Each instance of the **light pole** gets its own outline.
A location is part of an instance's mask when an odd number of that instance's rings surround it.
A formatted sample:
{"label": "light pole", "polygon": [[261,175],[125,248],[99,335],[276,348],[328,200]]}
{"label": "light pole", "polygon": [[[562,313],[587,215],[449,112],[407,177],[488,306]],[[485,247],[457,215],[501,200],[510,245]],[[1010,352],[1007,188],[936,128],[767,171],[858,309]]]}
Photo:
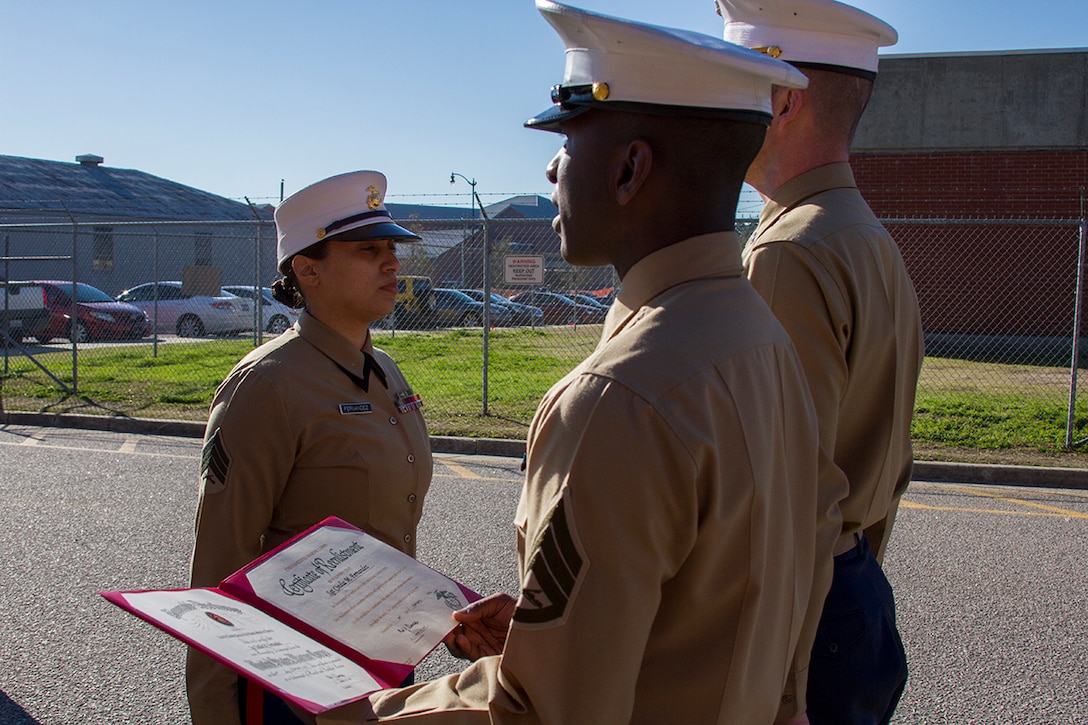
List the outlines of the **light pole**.
{"label": "light pole", "polygon": [[482,403],[483,415],[488,415],[488,380],[489,358],[490,304],[491,283],[490,278],[490,244],[488,222],[488,218],[483,205],[476,191],[476,181],[456,172],[450,172],[450,184],[455,185],[457,176],[470,185],[471,189],[471,194],[481,213],[483,229],[483,344],[482,393]]}

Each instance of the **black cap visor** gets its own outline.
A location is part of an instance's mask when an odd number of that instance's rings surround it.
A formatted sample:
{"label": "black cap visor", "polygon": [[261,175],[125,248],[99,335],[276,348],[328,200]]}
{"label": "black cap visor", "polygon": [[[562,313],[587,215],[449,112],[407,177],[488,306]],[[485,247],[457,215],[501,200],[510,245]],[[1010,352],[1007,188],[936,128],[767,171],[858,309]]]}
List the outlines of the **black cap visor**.
{"label": "black cap visor", "polygon": [[[753,110],[676,106],[635,101],[607,101],[608,87],[603,83],[553,86],[551,94],[554,105],[526,121],[523,125],[528,128],[561,133],[561,124],[584,113],[592,108],[643,114],[682,117],[729,120],[769,125],[772,117],[769,113]],[[604,95],[595,95],[602,91]]]}
{"label": "black cap visor", "polygon": [[391,222],[380,222],[351,229],[342,232],[329,235],[297,252],[286,259],[279,265],[279,271],[284,274],[291,265],[291,259],[296,255],[300,254],[306,256],[307,250],[319,243],[329,241],[356,241],[379,240],[392,240],[396,242],[416,242],[421,241],[421,237],[395,223]]}
{"label": "black cap visor", "polygon": [[525,128],[561,133],[560,126],[563,122],[580,115],[591,109],[590,105],[556,104],[549,107],[524,123]]}
{"label": "black cap visor", "polygon": [[420,236],[393,222],[389,221],[376,223],[357,227],[341,232],[335,233],[325,237],[325,241],[364,241],[374,239],[388,239],[400,242],[413,242],[422,241]]}
{"label": "black cap visor", "polygon": [[676,106],[636,102],[592,102],[578,105],[568,104],[558,104],[547,109],[524,123],[524,127],[558,133],[562,133],[561,124],[594,108],[598,109],[640,114],[675,117],[694,118],[754,123],[766,126],[770,124],[772,115],[761,111]]}

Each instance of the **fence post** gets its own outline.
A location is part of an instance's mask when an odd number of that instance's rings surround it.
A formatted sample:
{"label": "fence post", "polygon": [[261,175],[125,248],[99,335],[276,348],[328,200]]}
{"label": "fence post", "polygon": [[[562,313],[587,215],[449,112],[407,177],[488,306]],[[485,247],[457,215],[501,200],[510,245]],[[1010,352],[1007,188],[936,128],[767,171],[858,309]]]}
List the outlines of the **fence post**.
{"label": "fence post", "polygon": [[[3,256],[4,269],[2,279],[4,286],[4,298],[3,325],[0,325],[0,345],[4,352],[4,377],[9,373],[9,339],[5,327],[10,321],[9,283],[10,279],[10,235],[5,234]],[[3,413],[3,380],[0,378],[0,413]]]}
{"label": "fence post", "polygon": [[77,227],[73,223],[72,258],[72,274],[71,297],[72,302],[69,325],[69,339],[72,345],[72,367],[73,391],[78,392],[78,325],[78,277],[77,258],[78,236]]}
{"label": "fence post", "polygon": [[[4,266],[3,281],[5,285],[3,319],[4,325],[9,324],[10,316],[10,306],[7,284],[10,279],[10,236],[5,233]],[[5,333],[0,341],[0,346],[2,346],[4,351],[4,371],[5,377],[9,372],[9,364],[8,341],[4,328],[0,327],[0,333]]]}
{"label": "fence post", "polygon": [[261,273],[261,241],[262,233],[261,218],[254,205],[247,196],[243,196],[256,221],[256,236],[254,250],[254,290],[255,294],[254,305],[254,318],[253,343],[255,347],[263,344],[263,331],[264,326],[263,313],[263,281]]}
{"label": "fence post", "polygon": [[72,394],[78,394],[78,346],[76,329],[78,324],[77,289],[77,257],[78,235],[78,223],[62,199],[61,204],[72,223],[72,249],[71,253],[72,269],[71,306],[69,324],[69,340],[72,346]]}
{"label": "fence post", "polygon": [[490,326],[491,262],[491,239],[490,241],[488,219],[481,204],[481,212],[483,216],[484,269],[483,320],[483,359],[482,392],[483,402],[482,413],[485,417],[489,414],[488,405],[489,342]]}
{"label": "fence post", "polygon": [[157,360],[158,354],[159,339],[158,332],[158,304],[160,273],[159,270],[159,237],[157,229],[153,224],[151,227],[153,235],[153,275],[154,279],[153,294],[152,317],[152,336],[153,358]]}
{"label": "fence post", "polygon": [[1069,449],[1080,446],[1086,442],[1088,438],[1073,443],[1075,421],[1077,387],[1080,351],[1080,343],[1082,312],[1082,302],[1084,283],[1084,273],[1086,249],[1088,245],[1088,222],[1085,218],[1084,211],[1084,190],[1082,186],[1081,193],[1081,217],[1079,227],[1079,239],[1075,306],[1069,399],[1065,448]]}

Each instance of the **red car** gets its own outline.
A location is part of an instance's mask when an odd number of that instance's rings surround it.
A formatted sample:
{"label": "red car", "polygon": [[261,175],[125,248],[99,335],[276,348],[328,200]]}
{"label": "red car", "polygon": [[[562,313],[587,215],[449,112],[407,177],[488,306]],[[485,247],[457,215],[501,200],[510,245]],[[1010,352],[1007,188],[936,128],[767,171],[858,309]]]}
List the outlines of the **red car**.
{"label": "red car", "polygon": [[117,301],[96,287],[83,283],[76,283],[76,321],[73,329],[71,318],[72,301],[71,303],[72,283],[68,281],[47,280],[33,282],[45,289],[46,305],[50,311],[50,320],[44,328],[34,336],[42,344],[63,337],[81,342],[116,339],[138,339],[151,335],[151,325],[147,314],[133,305]]}
{"label": "red car", "polygon": [[543,310],[545,324],[595,324],[604,322],[607,309],[602,307],[592,307],[588,305],[579,303],[563,295],[545,291],[528,291],[514,295],[510,299],[514,302],[534,306]]}

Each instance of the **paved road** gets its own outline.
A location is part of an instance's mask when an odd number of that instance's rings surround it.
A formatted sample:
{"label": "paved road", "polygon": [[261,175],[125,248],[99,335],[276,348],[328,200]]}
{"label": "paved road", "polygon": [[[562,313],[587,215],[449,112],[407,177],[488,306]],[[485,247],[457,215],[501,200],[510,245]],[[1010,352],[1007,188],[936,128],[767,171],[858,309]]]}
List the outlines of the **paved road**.
{"label": "paved road", "polygon": [[[85,723],[183,723],[187,719],[182,678],[183,647],[170,637],[105,602],[95,593],[102,590],[184,586],[196,493],[200,441],[191,438],[9,425],[0,427],[0,723],[15,725],[75,725]],[[906,496],[886,565],[897,592],[901,622],[913,673],[894,724],[1003,722],[1012,725],[1088,723],[1088,563],[1088,493],[1081,491],[940,484],[918,481]],[[440,454],[420,534],[420,558],[483,592],[515,590],[512,520],[520,483],[517,458]],[[459,665],[443,653],[434,653],[419,669],[423,679],[455,670]]]}

